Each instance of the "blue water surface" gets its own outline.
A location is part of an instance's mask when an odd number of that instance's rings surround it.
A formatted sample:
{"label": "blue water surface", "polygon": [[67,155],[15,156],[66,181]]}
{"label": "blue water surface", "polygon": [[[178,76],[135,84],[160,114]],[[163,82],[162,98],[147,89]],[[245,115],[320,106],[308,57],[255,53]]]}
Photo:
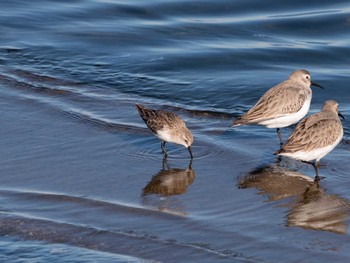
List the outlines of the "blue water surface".
{"label": "blue water surface", "polygon": [[[0,4],[0,227],[0,259],[10,262],[197,262],[346,262],[350,260],[349,212],[350,206],[349,152],[350,118],[350,5],[349,1],[319,1],[197,0],[193,1],[171,0],[94,0],[46,1],[3,0]],[[313,182],[313,167],[288,159],[278,160],[272,153],[279,147],[275,130],[257,126],[230,127],[232,121],[250,108],[267,89],[284,80],[294,69],[308,69],[313,80],[324,86],[324,90],[314,88],[310,114],[319,111],[326,100],[335,98],[343,115],[344,138],[335,150],[321,160],[320,175],[325,177],[317,188]],[[183,118],[194,135],[193,153],[195,157],[191,164],[186,149],[180,146],[168,144],[169,159],[163,163],[159,142],[146,127],[134,108],[135,103],[175,112]],[[282,129],[282,137],[286,139],[294,127]]]}

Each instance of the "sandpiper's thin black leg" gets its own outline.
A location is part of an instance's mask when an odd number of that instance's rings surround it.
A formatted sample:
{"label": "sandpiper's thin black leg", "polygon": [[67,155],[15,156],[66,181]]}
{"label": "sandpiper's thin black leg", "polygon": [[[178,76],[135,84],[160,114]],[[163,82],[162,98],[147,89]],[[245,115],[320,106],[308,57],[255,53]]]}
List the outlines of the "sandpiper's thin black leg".
{"label": "sandpiper's thin black leg", "polygon": [[188,166],[188,170],[189,168],[191,171],[192,167],[192,163],[193,159],[191,157],[190,162]]}
{"label": "sandpiper's thin black leg", "polygon": [[167,159],[164,155],[164,158],[162,160],[162,169],[163,171],[168,170],[170,169],[168,163],[167,164]]}
{"label": "sandpiper's thin black leg", "polygon": [[191,147],[189,145],[188,150],[190,154],[191,159],[193,159],[192,150],[191,152]]}
{"label": "sandpiper's thin black leg", "polygon": [[316,177],[315,175],[314,182],[315,183],[317,187],[319,187],[319,183],[321,179],[320,177]]}
{"label": "sandpiper's thin black leg", "polygon": [[283,143],[282,136],[281,135],[280,128],[277,128],[277,134],[279,138],[280,142],[280,149],[282,147]]}
{"label": "sandpiper's thin black leg", "polygon": [[165,168],[167,162],[165,158],[163,158],[162,163],[162,169],[164,172]]}
{"label": "sandpiper's thin black leg", "polygon": [[315,163],[312,163],[313,166],[315,170],[316,176],[315,177],[315,181],[319,181],[320,179],[318,173],[318,161],[315,161]]}
{"label": "sandpiper's thin black leg", "polygon": [[310,162],[306,161],[301,161],[308,164],[310,164],[314,167],[315,173],[315,182],[321,181],[320,180],[321,178],[319,177],[318,172],[318,161],[315,161],[315,163]]}
{"label": "sandpiper's thin black leg", "polygon": [[165,141],[164,141],[162,142],[161,143],[162,152],[164,155],[164,159],[166,159],[168,155],[165,149]]}
{"label": "sandpiper's thin black leg", "polygon": [[279,165],[280,164],[282,160],[282,156],[279,155],[276,159],[276,164]]}

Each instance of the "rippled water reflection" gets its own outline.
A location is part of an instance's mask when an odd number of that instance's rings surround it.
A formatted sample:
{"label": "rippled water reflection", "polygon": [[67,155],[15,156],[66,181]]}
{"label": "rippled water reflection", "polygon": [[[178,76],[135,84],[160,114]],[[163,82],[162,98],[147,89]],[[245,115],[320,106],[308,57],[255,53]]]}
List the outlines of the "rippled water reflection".
{"label": "rippled water reflection", "polygon": [[298,226],[306,229],[310,229],[335,232],[335,233],[346,234],[348,227],[348,221],[350,214],[350,201],[335,194],[328,194],[322,187],[322,182],[315,182],[313,178],[307,176],[301,173],[286,169],[277,165],[272,165],[259,168],[248,175],[240,179],[238,184],[239,188],[246,188],[253,187],[259,190],[259,193],[267,196],[269,201],[277,201],[285,199],[288,202],[282,205],[289,208],[285,222],[287,226]]}

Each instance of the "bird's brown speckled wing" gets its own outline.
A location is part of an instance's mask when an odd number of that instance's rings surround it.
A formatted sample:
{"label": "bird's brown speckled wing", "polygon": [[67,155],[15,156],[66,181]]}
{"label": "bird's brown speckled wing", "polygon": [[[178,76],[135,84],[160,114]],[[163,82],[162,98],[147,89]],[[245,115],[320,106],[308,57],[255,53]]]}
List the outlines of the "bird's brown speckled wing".
{"label": "bird's brown speckled wing", "polygon": [[251,109],[238,120],[239,123],[240,119],[242,123],[257,123],[266,120],[291,114],[296,112],[300,110],[310,93],[304,89],[299,88],[294,85],[289,81],[285,81],[267,91]]}
{"label": "bird's brown speckled wing", "polygon": [[299,124],[298,124],[286,143],[282,148],[280,152],[283,153],[291,153],[299,151],[310,151],[315,149],[320,148],[333,144],[339,137],[342,131],[342,125],[339,119],[335,114],[324,112],[320,112],[303,119]]}
{"label": "bird's brown speckled wing", "polygon": [[169,129],[170,128],[176,124],[178,126],[185,126],[184,122],[183,121],[179,116],[174,113],[160,110],[156,110],[150,109],[136,103],[136,107],[141,117],[144,121],[149,129],[154,133],[156,134],[158,130],[161,130],[165,128]]}

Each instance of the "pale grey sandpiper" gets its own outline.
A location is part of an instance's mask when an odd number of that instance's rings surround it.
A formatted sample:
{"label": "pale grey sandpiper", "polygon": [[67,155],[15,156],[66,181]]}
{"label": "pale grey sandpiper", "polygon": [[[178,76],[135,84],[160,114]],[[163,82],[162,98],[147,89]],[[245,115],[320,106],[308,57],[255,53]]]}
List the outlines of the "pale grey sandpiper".
{"label": "pale grey sandpiper", "polygon": [[[343,136],[343,128],[339,117],[345,118],[338,111],[338,103],[332,99],[325,102],[321,111],[305,118],[298,124],[281,149],[274,153],[281,156],[285,156],[308,163],[313,165],[316,173],[315,179],[319,179],[318,174],[318,166],[320,159],[333,150],[340,142]],[[313,160],[316,162],[311,163]]]}
{"label": "pale grey sandpiper", "polygon": [[277,133],[280,140],[280,147],[283,144],[280,129],[296,123],[306,115],[309,109],[312,96],[312,91],[310,87],[311,85],[319,87],[323,89],[323,87],[316,83],[311,81],[310,73],[306,70],[294,70],[286,80],[269,89],[258,101],[251,109],[232,123],[233,126],[236,126],[248,124],[256,124],[265,126],[268,128],[277,128]]}
{"label": "pale grey sandpiper", "polygon": [[149,129],[161,140],[161,148],[165,158],[167,157],[167,153],[165,149],[165,143],[167,142],[179,144],[184,146],[188,149],[191,159],[193,159],[191,148],[193,142],[193,138],[192,134],[186,126],[185,122],[176,114],[168,111],[150,109],[136,103],[136,108]]}

